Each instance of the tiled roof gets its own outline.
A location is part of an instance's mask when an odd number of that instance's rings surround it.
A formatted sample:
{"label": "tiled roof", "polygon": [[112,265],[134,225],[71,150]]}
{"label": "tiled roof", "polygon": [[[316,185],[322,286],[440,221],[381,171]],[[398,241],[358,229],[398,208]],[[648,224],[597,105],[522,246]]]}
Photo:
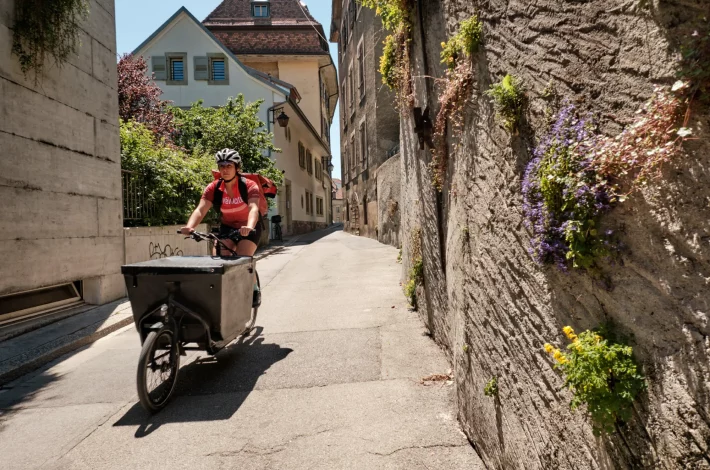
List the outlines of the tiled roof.
{"label": "tiled roof", "polygon": [[272,0],[268,1],[270,14],[269,18],[256,18],[252,16],[251,6],[253,2],[249,0],[224,0],[202,23],[209,29],[235,54],[291,54],[324,55],[329,54],[328,44],[322,37],[324,33],[322,26],[312,16],[305,5],[295,0]]}
{"label": "tiled roof", "polygon": [[279,28],[258,29],[254,28],[225,29],[208,26],[214,35],[235,54],[293,54],[326,55],[330,53],[324,49],[317,31],[310,27],[301,29]]}
{"label": "tiled roof", "polygon": [[251,8],[252,0],[224,0],[203,22],[207,27],[216,26],[247,26],[258,25],[281,26],[314,25],[320,25],[312,16],[303,2],[299,4],[298,0],[269,0],[270,18],[253,18]]}

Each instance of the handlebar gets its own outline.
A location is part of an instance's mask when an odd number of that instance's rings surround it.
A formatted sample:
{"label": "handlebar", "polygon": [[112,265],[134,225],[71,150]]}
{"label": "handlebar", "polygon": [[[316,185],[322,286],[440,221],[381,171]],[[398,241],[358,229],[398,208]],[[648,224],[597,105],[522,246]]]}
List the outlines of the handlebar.
{"label": "handlebar", "polygon": [[[191,238],[198,242],[206,239],[214,241],[224,249],[230,252],[235,256],[239,256],[236,252],[223,243],[222,240],[227,239],[233,240],[235,243],[239,243],[240,241],[248,238],[249,237],[242,236],[239,229],[235,229],[222,239],[213,233],[205,233],[194,231],[188,236],[185,238]],[[252,229],[249,234],[256,233],[256,229]],[[182,234],[181,230],[177,230],[177,234]]]}

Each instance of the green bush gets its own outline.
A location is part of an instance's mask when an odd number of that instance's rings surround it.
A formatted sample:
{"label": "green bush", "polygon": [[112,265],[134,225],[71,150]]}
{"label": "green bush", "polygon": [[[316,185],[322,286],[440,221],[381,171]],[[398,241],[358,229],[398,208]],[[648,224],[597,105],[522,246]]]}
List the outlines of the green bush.
{"label": "green bush", "polygon": [[513,75],[507,74],[500,83],[494,84],[485,93],[492,97],[497,115],[502,121],[506,129],[511,132],[517,133],[518,126],[523,112],[526,101],[522,81]]}
{"label": "green bush", "polygon": [[557,362],[555,367],[560,369],[565,377],[565,385],[573,392],[574,396],[570,405],[573,410],[584,404],[593,420],[593,429],[595,434],[614,432],[616,423],[627,421],[632,415],[632,403],[638,394],[646,388],[645,380],[634,360],[632,347],[608,339],[611,335],[605,327],[595,331],[587,330],[577,336],[571,327],[567,326],[562,330],[571,342],[567,348],[569,352],[563,352],[549,344],[544,345],[546,351],[552,355]]}
{"label": "green bush", "polygon": [[126,225],[161,225],[184,224],[199,201],[203,189],[213,179],[210,171],[214,161],[211,155],[197,152],[189,154],[175,147],[165,145],[163,141],[156,141],[154,133],[142,124],[131,121],[120,123],[121,167],[133,173],[132,178],[136,178],[135,188],[141,192],[141,198],[124,198],[124,203],[137,204],[136,208],[142,210],[143,219],[126,221]]}

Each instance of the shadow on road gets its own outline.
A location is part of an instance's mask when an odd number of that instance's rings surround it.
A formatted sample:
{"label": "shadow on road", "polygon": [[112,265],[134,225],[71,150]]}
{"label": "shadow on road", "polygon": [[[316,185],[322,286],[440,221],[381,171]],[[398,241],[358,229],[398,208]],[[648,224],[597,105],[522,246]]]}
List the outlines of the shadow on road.
{"label": "shadow on road", "polygon": [[[170,423],[225,420],[231,418],[254,388],[258,379],[275,363],[287,357],[294,350],[271,343],[266,343],[260,335],[263,328],[257,327],[251,336],[241,340],[222,351],[216,356],[203,356],[180,369],[177,388],[171,401],[165,409],[155,415],[149,415],[138,402],[116,422],[113,426],[138,426],[134,436],[140,438],[148,435],[164,424]],[[229,394],[228,399],[220,397],[210,397],[206,400],[204,396]]]}

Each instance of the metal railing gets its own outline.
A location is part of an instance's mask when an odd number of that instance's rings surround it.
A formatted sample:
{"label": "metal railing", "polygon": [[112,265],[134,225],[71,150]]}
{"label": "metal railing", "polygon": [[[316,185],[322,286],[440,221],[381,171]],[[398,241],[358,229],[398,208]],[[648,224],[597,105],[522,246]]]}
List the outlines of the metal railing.
{"label": "metal railing", "polygon": [[142,175],[128,170],[121,170],[122,174],[123,215],[125,220],[142,220],[155,216],[155,210],[152,204],[146,200],[145,181]]}

